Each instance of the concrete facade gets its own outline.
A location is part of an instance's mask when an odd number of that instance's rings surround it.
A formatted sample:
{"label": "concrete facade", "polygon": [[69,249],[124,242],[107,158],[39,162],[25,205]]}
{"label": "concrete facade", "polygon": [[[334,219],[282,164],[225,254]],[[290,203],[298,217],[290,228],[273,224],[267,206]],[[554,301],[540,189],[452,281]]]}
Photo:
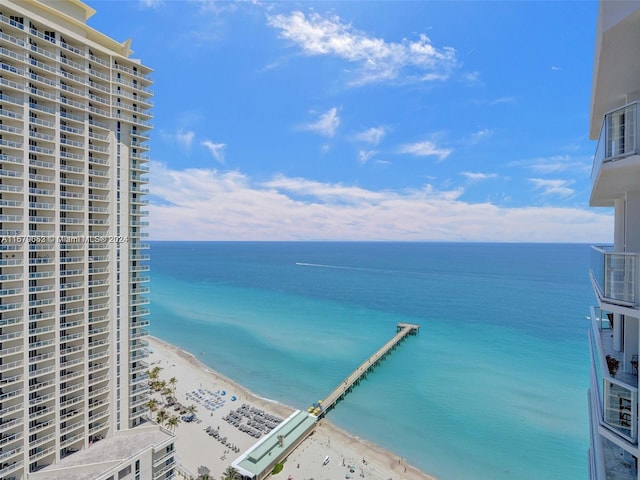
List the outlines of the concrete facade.
{"label": "concrete facade", "polygon": [[[67,461],[67,457],[101,449],[99,444],[119,437],[145,423],[149,388],[147,380],[147,297],[148,244],[144,242],[148,137],[151,127],[151,69],[132,57],[129,42],[118,42],[89,27],[86,21],[96,12],[78,0],[2,0],[0,8],[0,479],[55,478],[36,473]],[[172,470],[152,467],[154,446],[149,454],[142,452],[144,478],[159,480],[173,476]],[[158,430],[154,445],[161,451],[173,442],[170,435]]]}

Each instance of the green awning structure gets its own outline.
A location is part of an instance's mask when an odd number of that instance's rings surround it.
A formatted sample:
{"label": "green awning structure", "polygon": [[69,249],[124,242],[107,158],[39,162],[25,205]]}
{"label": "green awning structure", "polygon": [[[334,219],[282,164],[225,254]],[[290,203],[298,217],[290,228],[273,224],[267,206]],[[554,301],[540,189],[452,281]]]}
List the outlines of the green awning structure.
{"label": "green awning structure", "polygon": [[300,443],[308,436],[315,426],[317,417],[306,412],[297,410],[273,430],[235,460],[232,465],[245,479],[260,480],[272,472],[274,466],[282,460]]}

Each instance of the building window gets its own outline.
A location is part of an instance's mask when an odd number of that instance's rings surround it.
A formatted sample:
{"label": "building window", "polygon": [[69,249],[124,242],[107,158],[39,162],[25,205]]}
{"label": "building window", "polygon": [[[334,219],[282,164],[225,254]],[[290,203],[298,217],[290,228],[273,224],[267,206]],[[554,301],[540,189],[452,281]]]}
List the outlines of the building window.
{"label": "building window", "polygon": [[125,477],[131,473],[131,465],[130,465],[118,472],[118,478],[119,480]]}

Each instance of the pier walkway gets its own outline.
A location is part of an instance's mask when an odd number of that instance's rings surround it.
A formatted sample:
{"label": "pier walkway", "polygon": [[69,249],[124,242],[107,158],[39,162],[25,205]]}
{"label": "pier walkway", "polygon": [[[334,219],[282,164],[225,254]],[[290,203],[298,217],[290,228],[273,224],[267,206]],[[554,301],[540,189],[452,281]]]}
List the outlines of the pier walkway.
{"label": "pier walkway", "polygon": [[352,390],[354,386],[360,383],[361,379],[365,378],[392,350],[409,335],[414,335],[418,333],[420,326],[415,324],[397,323],[397,333],[377,351],[373,355],[368,358],[349,375],[322,401],[310,407],[309,411],[318,417],[322,417],[329,411]]}

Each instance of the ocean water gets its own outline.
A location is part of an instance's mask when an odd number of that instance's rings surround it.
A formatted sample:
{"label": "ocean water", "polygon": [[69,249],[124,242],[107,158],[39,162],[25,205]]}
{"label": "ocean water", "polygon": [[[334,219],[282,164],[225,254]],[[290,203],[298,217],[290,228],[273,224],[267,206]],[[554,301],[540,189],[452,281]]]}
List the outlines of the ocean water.
{"label": "ocean water", "polygon": [[491,479],[578,479],[587,477],[588,422],[586,392],[589,379],[585,316],[593,299],[588,279],[589,245],[553,244],[377,243],[287,242],[151,242],[151,333],[197,355],[201,360],[260,395],[303,409],[329,393],[342,379],[394,334],[397,322],[419,323],[422,331],[410,337],[328,415],[330,420],[353,434],[376,443],[442,480]]}

